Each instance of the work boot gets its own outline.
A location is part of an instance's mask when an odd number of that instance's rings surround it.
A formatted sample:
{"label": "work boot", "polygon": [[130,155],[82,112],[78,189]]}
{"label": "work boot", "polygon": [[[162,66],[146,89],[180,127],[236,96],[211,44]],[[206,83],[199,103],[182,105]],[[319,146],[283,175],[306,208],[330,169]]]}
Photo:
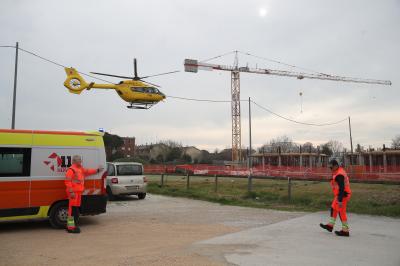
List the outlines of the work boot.
{"label": "work boot", "polygon": [[332,232],[333,228],[333,226],[329,224],[325,224],[327,225],[320,223],[320,227],[327,230],[327,231]]}
{"label": "work boot", "polygon": [[349,231],[345,231],[341,230],[342,231],[335,231],[335,233],[338,237],[339,236],[349,237]]}
{"label": "work boot", "polygon": [[70,233],[74,233],[79,234],[81,231],[79,227],[75,227],[74,229],[67,229],[67,232]]}

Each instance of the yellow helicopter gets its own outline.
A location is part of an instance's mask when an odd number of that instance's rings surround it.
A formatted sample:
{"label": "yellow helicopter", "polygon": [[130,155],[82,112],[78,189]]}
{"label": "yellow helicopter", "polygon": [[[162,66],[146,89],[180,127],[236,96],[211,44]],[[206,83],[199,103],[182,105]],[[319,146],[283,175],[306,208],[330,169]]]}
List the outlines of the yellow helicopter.
{"label": "yellow helicopter", "polygon": [[92,74],[129,79],[121,81],[117,84],[100,84],[92,82],[87,83],[75,68],[65,68],[67,76],[64,85],[69,91],[70,93],[79,94],[85,89],[89,90],[93,88],[100,89],[114,89],[122,99],[131,104],[126,107],[133,109],[148,109],[157,103],[165,99],[166,97],[158,88],[157,90],[158,85],[142,80],[145,78],[175,73],[180,71],[175,71],[142,77],[138,77],[137,72],[137,62],[134,58],[134,75],[133,77],[91,72]]}

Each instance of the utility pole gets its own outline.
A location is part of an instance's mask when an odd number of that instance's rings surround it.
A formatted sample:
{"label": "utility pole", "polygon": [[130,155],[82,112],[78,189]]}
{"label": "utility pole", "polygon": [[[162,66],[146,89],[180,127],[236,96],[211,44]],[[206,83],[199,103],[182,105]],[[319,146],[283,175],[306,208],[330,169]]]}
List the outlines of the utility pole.
{"label": "utility pole", "polygon": [[16,47],[15,64],[14,82],[13,100],[12,115],[12,122],[11,129],[15,129],[15,120],[16,102],[16,98],[17,80],[17,76],[18,62],[18,58],[19,44],[20,43],[16,42]]}
{"label": "utility pole", "polygon": [[353,147],[352,136],[351,125],[351,121],[350,116],[348,117],[349,127],[350,140],[351,148],[351,152],[350,161],[350,165],[352,165],[353,151]]}
{"label": "utility pole", "polygon": [[248,163],[249,167],[248,186],[248,192],[251,192],[252,190],[252,151],[252,135],[251,116],[251,100],[250,96],[248,100],[249,108],[249,144]]}

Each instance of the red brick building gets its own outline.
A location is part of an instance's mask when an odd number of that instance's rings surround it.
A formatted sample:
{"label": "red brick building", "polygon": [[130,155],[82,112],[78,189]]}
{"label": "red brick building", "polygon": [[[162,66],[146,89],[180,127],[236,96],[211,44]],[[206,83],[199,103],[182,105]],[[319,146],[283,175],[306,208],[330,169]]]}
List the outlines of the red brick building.
{"label": "red brick building", "polygon": [[124,158],[129,158],[134,157],[135,153],[135,137],[122,137],[122,138],[124,142],[122,146],[118,149],[118,152],[122,154]]}

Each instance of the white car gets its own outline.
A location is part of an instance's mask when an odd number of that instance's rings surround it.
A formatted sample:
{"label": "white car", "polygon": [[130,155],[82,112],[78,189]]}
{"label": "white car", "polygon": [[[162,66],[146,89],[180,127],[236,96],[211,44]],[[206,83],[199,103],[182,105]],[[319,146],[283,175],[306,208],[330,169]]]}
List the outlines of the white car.
{"label": "white car", "polygon": [[139,199],[143,199],[146,197],[147,187],[147,178],[143,174],[143,166],[141,163],[129,162],[114,162],[112,163],[107,163],[108,175],[106,181],[106,191],[110,200],[114,200],[117,196],[130,195],[137,195]]}

